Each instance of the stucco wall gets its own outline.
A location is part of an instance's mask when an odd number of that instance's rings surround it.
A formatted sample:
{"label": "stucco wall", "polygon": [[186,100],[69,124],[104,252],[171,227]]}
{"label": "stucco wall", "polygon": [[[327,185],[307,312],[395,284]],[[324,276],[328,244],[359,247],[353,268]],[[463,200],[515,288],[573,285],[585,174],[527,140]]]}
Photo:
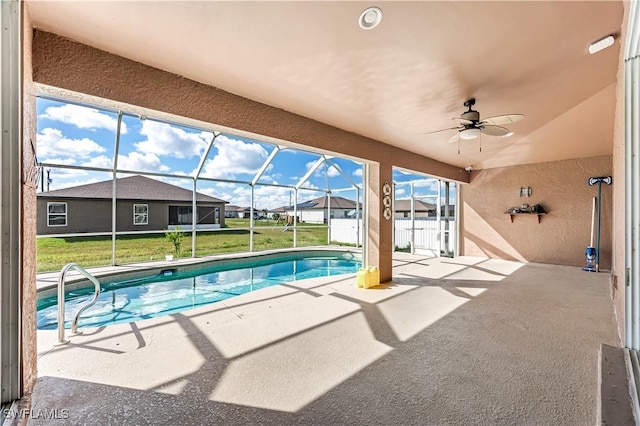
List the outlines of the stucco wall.
{"label": "stucco wall", "polygon": [[[588,186],[587,179],[593,176],[610,176],[612,169],[612,156],[602,156],[583,159],[569,160],[476,171],[472,172],[471,184],[462,186],[463,212],[461,227],[463,238],[461,252],[466,255],[575,266],[586,266],[585,250],[590,241],[590,234],[593,197],[597,195],[597,186]],[[600,269],[611,268],[612,186],[602,185],[602,204]],[[522,204],[541,204],[547,212],[539,224],[535,215],[514,216],[513,223],[505,210]],[[518,187],[532,187],[532,197],[518,197]]]}

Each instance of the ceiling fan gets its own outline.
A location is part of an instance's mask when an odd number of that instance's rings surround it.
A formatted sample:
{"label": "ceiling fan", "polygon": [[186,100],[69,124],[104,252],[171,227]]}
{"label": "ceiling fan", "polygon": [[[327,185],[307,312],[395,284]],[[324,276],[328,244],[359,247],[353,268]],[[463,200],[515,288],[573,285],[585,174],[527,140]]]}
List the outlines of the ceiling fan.
{"label": "ceiling fan", "polygon": [[428,132],[428,134],[451,130],[458,130],[458,133],[451,138],[450,142],[461,139],[468,140],[474,139],[478,137],[482,134],[493,136],[509,137],[514,133],[501,125],[505,125],[515,123],[525,118],[524,114],[507,114],[486,118],[481,120],[479,112],[472,109],[476,101],[474,97],[464,102],[464,106],[469,109],[460,116],[452,119],[459,122],[459,126]]}

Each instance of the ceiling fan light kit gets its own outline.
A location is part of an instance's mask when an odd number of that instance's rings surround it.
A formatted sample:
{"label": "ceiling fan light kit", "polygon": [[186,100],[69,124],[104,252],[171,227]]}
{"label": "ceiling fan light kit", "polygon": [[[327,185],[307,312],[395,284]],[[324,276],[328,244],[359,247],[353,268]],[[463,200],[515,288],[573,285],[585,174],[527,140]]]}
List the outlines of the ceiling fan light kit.
{"label": "ceiling fan light kit", "polygon": [[474,139],[480,136],[481,134],[481,130],[477,128],[466,128],[468,129],[461,130],[459,133],[460,138],[465,140],[469,140]]}
{"label": "ceiling fan light kit", "polygon": [[518,122],[526,117],[522,114],[507,114],[481,119],[478,111],[471,109],[476,102],[476,98],[470,98],[462,104],[468,109],[459,116],[453,119],[460,123],[457,127],[448,128],[430,132],[428,134],[451,130],[458,130],[457,134],[449,140],[450,142],[464,140],[470,140],[478,138],[483,135],[502,137],[511,137],[514,133],[510,130],[502,126]]}

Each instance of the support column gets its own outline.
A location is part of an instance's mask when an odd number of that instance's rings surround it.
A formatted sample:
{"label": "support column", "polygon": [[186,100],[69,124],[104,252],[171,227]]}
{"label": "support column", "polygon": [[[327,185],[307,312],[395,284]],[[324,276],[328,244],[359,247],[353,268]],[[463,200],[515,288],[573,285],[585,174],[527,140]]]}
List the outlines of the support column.
{"label": "support column", "polygon": [[393,187],[392,176],[392,165],[383,163],[371,163],[366,169],[368,174],[367,179],[368,185],[365,189],[368,209],[366,212],[368,219],[368,226],[366,232],[368,242],[365,246],[367,252],[365,257],[369,265],[364,266],[377,266],[380,270],[380,278],[381,282],[386,282],[392,280],[392,266],[393,244],[392,238],[393,226],[393,216],[388,220],[384,218],[383,214],[384,206],[382,202],[383,192],[382,188],[386,181]]}

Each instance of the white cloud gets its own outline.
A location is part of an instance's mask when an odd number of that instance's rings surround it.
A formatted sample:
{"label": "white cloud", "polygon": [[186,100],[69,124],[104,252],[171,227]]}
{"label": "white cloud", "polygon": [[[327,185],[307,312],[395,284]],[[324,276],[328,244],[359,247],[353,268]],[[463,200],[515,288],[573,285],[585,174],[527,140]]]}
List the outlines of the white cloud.
{"label": "white cloud", "polygon": [[106,149],[94,141],[88,138],[76,139],[65,138],[59,129],[51,128],[45,128],[37,136],[37,154],[40,160],[43,161],[51,157],[57,156],[62,157],[72,157],[89,158],[96,154],[104,153]]}
{"label": "white cloud", "polygon": [[162,164],[159,158],[156,154],[152,153],[143,154],[138,152],[133,152],[127,155],[118,155],[118,169],[137,171],[167,172],[171,169],[167,166]]}
{"label": "white cloud", "polygon": [[238,185],[237,184],[229,182],[216,182],[215,185],[220,188],[234,188]]}
{"label": "white cloud", "polygon": [[357,168],[353,171],[352,175],[356,177],[362,177],[363,175],[363,173],[362,168]]}
{"label": "white cloud", "polygon": [[340,176],[341,175],[338,169],[332,165],[332,166],[328,168],[327,173],[327,174],[329,177],[333,177]]}
{"label": "white cloud", "polygon": [[196,133],[187,132],[180,128],[172,126],[168,124],[151,120],[144,120],[140,133],[148,139],[133,144],[140,153],[149,153],[157,155],[168,155],[178,158],[188,158],[201,156],[212,137],[211,133],[204,132]]}
{"label": "white cloud", "polygon": [[[43,118],[67,124],[75,125],[78,128],[91,130],[104,129],[116,132],[117,124],[117,118],[112,115],[102,112],[97,109],[68,104],[58,106],[53,106],[46,108],[45,112],[38,117]],[[121,122],[121,133],[126,135],[127,131],[126,123]]]}
{"label": "white cloud", "polygon": [[414,185],[415,188],[425,188],[429,191],[431,191],[437,193],[438,189],[438,180],[426,179],[427,180],[423,180],[415,182]]}
{"label": "white cloud", "polygon": [[258,182],[278,184],[277,178],[282,177],[281,173],[272,174],[268,174],[269,171],[273,169],[273,165],[268,165],[267,169],[263,175],[261,177]]}
{"label": "white cloud", "polygon": [[53,179],[49,189],[53,191],[54,190],[67,188],[72,187],[89,184],[98,182],[101,180],[94,178],[86,178],[88,179],[65,180],[56,182],[56,179]]}
{"label": "white cloud", "polygon": [[67,157],[63,158],[49,157],[51,158],[47,158],[47,162],[54,164],[67,165],[76,165],[77,161],[73,158]]}
{"label": "white cloud", "polygon": [[320,187],[308,181],[303,184],[305,185],[302,185],[303,188],[308,189],[320,189]]}
{"label": "white cloud", "polygon": [[215,141],[213,150],[217,150],[216,155],[211,159],[206,160],[203,170],[202,175],[206,177],[217,178],[231,178],[243,173],[254,175],[261,167],[268,156],[267,152],[261,145],[254,143],[248,143],[238,140],[229,138],[225,136],[221,136]]}
{"label": "white cloud", "polygon": [[[261,186],[256,189],[254,196],[254,206],[258,209],[269,209],[289,205],[290,195],[291,193],[291,201],[293,204],[293,191],[287,188]],[[231,187],[222,183],[216,183],[215,188],[209,188],[198,191],[230,202],[230,204],[245,207],[249,207],[251,203],[251,191],[249,185],[234,185]]]}
{"label": "white cloud", "polygon": [[112,159],[103,155],[91,158],[89,161],[83,163],[82,166],[88,167],[105,168],[111,168],[112,166]]}
{"label": "white cloud", "polygon": [[[325,178],[326,175],[331,178],[332,177],[336,177],[341,175],[340,173],[334,166],[327,163],[326,166],[322,164],[318,167],[314,173],[315,178]],[[306,162],[305,166],[305,170],[309,170],[316,164],[317,160]],[[326,174],[324,173],[326,169]]]}
{"label": "white cloud", "polygon": [[[111,178],[111,174],[74,169],[61,169],[51,168],[49,175],[51,182],[49,185],[49,190],[54,190],[103,181]],[[45,190],[47,186],[46,181],[47,174],[45,169],[44,175],[45,181]],[[39,182],[38,187],[40,189],[43,182]]]}

